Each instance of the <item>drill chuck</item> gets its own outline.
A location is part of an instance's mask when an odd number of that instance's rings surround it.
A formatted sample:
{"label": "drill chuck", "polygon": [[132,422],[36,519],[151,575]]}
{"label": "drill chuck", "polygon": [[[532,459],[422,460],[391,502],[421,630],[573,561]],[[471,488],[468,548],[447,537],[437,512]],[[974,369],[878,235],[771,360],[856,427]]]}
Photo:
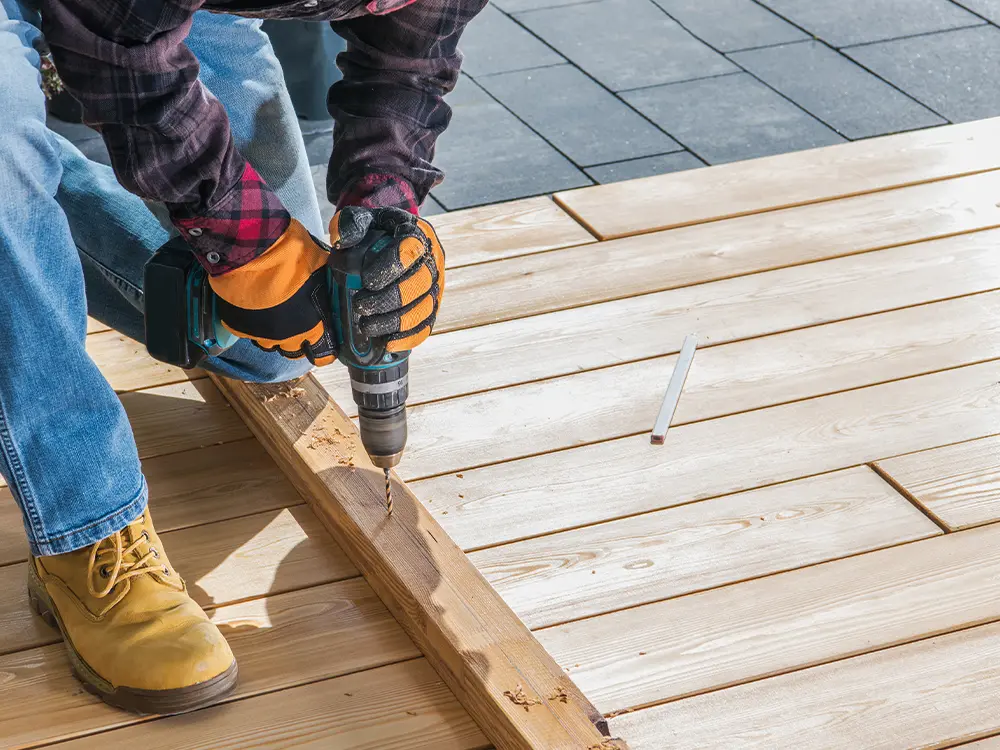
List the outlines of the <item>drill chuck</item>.
{"label": "drill chuck", "polygon": [[359,421],[359,430],[362,442],[372,461],[379,468],[388,469],[397,465],[405,448],[407,437],[407,428],[405,404],[408,393],[408,358],[402,357],[389,366],[377,369],[365,369],[348,366],[354,399],[358,407]]}

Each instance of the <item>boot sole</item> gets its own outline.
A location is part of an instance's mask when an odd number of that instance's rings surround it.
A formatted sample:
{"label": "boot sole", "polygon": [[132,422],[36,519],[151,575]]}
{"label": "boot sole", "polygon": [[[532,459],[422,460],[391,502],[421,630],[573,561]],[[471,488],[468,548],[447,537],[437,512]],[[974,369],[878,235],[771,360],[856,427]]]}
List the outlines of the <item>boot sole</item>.
{"label": "boot sole", "polygon": [[238,680],[238,669],[235,661],[226,671],[209,680],[189,686],[164,690],[147,690],[122,686],[116,687],[98,675],[86,662],[75,649],[64,627],[57,610],[34,569],[34,565],[29,562],[28,595],[31,608],[48,625],[59,631],[66,645],[73,673],[87,691],[112,706],[138,714],[170,715],[188,712],[214,704],[232,692]]}

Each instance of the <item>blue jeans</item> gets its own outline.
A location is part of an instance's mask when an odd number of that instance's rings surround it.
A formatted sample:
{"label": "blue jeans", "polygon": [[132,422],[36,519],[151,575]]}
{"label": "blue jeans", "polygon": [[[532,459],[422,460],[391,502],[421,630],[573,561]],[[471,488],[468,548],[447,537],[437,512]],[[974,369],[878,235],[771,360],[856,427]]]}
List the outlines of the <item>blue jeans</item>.
{"label": "blue jeans", "polygon": [[[143,325],[142,273],[145,261],[173,232],[161,207],[148,205],[119,186],[111,170],[88,160],[69,142],[47,128],[35,46],[41,38],[33,12],[17,0],[0,0],[0,280],[0,469],[19,504],[33,555],[51,555],[85,547],[128,525],[146,509],[147,491],[131,429],[119,400],[85,351],[87,304],[94,316],[141,340]],[[319,209],[298,124],[271,46],[256,21],[198,12],[187,43],[200,60],[202,81],[226,106],[237,146],[275,190],[294,216],[316,234],[322,233]],[[281,381],[303,375],[309,364],[268,354],[243,341],[207,364],[213,371],[246,380]]]}

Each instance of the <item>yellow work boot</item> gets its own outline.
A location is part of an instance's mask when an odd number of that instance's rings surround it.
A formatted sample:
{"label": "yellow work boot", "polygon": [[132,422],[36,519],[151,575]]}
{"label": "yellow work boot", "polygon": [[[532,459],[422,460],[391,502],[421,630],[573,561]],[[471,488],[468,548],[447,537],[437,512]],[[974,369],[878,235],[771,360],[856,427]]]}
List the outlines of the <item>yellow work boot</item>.
{"label": "yellow work boot", "polygon": [[188,594],[183,581],[171,567],[147,512],[125,529],[85,549],[58,555],[32,558],[29,570],[28,592],[33,609],[52,626],[59,628],[67,646],[74,672],[88,690],[114,706],[141,713],[171,714],[191,710],[215,701],[233,690],[237,677],[236,661],[224,637]]}

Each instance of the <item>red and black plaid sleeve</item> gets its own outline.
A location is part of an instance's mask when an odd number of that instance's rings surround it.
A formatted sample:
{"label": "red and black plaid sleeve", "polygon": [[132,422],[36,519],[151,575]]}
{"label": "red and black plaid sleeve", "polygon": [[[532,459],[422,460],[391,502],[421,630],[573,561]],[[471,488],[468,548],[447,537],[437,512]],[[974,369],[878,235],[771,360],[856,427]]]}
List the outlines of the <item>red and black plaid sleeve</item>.
{"label": "red and black plaid sleeve", "polygon": [[219,274],[252,260],[281,236],[291,219],[280,201],[235,148],[224,106],[198,81],[199,63],[184,43],[194,13],[202,4],[202,0],[43,0],[43,27],[58,70],[68,90],[83,106],[85,121],[102,132],[115,172],[123,186],[143,198],[166,203],[175,222],[210,273]]}
{"label": "red and black plaid sleeve", "polygon": [[417,0],[400,8],[401,0],[373,0],[367,4],[370,14],[331,23],[335,31],[347,40],[347,50],[336,60],[344,78],[332,86],[328,100],[330,111],[336,123],[333,151],[327,177],[328,196],[335,205],[394,205],[414,212],[444,175],[432,163],[437,138],[449,124],[451,112],[443,97],[456,86],[462,59],[457,43],[465,27],[486,4],[487,0]]}
{"label": "red and black plaid sleeve", "polygon": [[85,121],[102,132],[119,181],[128,189],[146,199],[163,202],[209,272],[218,275],[250,261],[278,240],[291,219],[281,202],[235,148],[224,107],[198,80],[199,63],[184,43],[194,13],[201,8],[261,18],[294,18],[332,21],[336,31],[348,40],[348,50],[337,59],[345,77],[329,93],[330,110],[337,122],[327,188],[332,201],[340,205],[396,205],[414,212],[443,174],[431,164],[435,142],[450,120],[450,110],[442,98],[456,83],[462,58],[456,45],[464,28],[488,0],[297,0],[263,5],[249,0],[43,0],[43,26],[58,69],[67,89],[83,106]]}

